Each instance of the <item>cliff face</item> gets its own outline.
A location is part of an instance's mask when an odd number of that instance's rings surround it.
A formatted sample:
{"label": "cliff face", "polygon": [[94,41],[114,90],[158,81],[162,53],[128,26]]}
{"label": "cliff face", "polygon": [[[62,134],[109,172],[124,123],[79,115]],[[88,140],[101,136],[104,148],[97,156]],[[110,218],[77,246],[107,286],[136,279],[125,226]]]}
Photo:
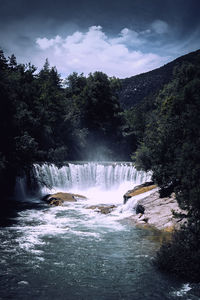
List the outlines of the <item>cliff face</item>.
{"label": "cliff face", "polygon": [[197,50],[181,57],[180,57],[173,61],[159,68],[152,71],[121,80],[122,87],[119,96],[120,104],[124,109],[128,109],[140,102],[146,97],[152,96],[156,94],[164,85],[170,82],[173,76],[173,71],[175,67],[177,67],[184,62],[194,62],[196,55],[200,54],[200,50]]}

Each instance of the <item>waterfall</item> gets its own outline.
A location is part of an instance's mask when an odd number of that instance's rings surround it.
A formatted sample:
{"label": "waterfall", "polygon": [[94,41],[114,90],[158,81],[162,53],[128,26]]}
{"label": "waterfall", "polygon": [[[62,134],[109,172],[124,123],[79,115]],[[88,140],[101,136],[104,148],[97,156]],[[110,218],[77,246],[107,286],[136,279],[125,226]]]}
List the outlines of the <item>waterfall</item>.
{"label": "waterfall", "polygon": [[[123,195],[135,186],[151,180],[151,172],[137,171],[133,164],[129,162],[72,162],[65,164],[61,167],[51,164],[46,163],[42,164],[34,164],[30,174],[21,178],[17,178],[16,185],[16,198],[20,201],[26,201],[35,202],[40,201],[40,197],[51,193],[60,192],[70,192],[80,194],[86,196],[87,200],[86,202],[92,205],[97,205],[102,204],[109,205],[111,204],[117,206],[123,204]],[[139,199],[145,195],[143,194],[130,199],[123,207],[118,207],[120,218],[123,214],[132,213]],[[80,202],[83,204],[84,201]]]}
{"label": "waterfall", "polygon": [[140,184],[144,182],[149,181],[151,177],[151,173],[146,173],[142,171],[137,171],[132,163],[116,163],[118,162],[110,163],[88,162],[86,163],[69,163],[65,165],[60,168],[53,164],[41,164],[43,165],[35,164],[33,167],[33,172],[36,179],[41,188],[54,189],[66,190],[77,189],[81,190],[86,189],[93,187],[98,187],[102,189],[107,190],[114,188],[125,182],[129,182],[135,185]]}
{"label": "waterfall", "polygon": [[27,186],[26,177],[24,176],[22,177],[18,177],[16,178],[15,191],[15,196],[17,200],[22,201],[26,201],[27,195]]}

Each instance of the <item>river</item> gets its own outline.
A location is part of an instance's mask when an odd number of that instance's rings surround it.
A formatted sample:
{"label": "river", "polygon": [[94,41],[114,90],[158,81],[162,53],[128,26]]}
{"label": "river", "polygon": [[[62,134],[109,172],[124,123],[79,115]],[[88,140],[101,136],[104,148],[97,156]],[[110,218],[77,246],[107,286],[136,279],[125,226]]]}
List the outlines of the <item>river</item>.
{"label": "river", "polygon": [[[60,169],[53,165],[34,165],[34,175],[39,185],[39,193],[36,197],[28,195],[24,179],[18,180],[18,202],[15,215],[1,227],[0,236],[0,299],[39,299],[43,300],[64,299],[92,299],[96,300],[106,299],[110,300],[125,299],[149,300],[186,299],[200,299],[200,290],[198,285],[183,282],[159,271],[154,267],[153,260],[159,245],[157,238],[158,232],[136,227],[131,221],[130,215],[134,213],[134,208],[123,204],[123,194],[135,185],[150,180],[150,174],[136,171],[132,164],[122,163],[112,163],[108,164],[98,163],[71,163]],[[58,207],[50,207],[41,200],[41,196],[51,191],[64,191],[84,194],[88,199],[81,200]],[[88,205],[112,204],[117,206],[109,215],[104,215],[94,210],[88,209]]]}

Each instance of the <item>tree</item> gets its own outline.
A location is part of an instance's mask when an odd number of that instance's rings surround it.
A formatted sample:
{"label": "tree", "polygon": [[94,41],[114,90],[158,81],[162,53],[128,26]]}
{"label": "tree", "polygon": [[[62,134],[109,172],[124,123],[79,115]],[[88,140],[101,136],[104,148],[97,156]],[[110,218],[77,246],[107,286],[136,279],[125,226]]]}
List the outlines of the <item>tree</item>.
{"label": "tree", "polygon": [[103,151],[108,153],[104,155],[110,155],[114,148],[116,149],[116,144],[121,140],[122,136],[120,128],[122,125],[122,119],[120,114],[121,110],[119,105],[117,91],[118,93],[119,84],[117,80],[111,79],[105,74],[101,72],[95,72],[94,74],[90,74],[87,79],[87,85],[84,90],[83,94],[84,104],[83,108],[84,112],[84,126],[89,130],[87,141],[88,145],[97,151],[98,148],[102,147]]}
{"label": "tree", "polygon": [[162,269],[176,274],[192,281],[199,281],[200,257],[199,247],[200,239],[200,178],[199,174],[200,166],[200,117],[199,113],[200,109],[200,58],[198,55],[196,64],[183,64],[179,69],[175,69],[174,80],[162,90],[157,98],[157,107],[153,112],[150,120],[146,127],[144,139],[136,153],[136,162],[137,166],[143,169],[153,171],[153,179],[158,184],[161,189],[161,196],[170,195],[173,190],[176,194],[176,197],[181,208],[187,209],[187,224],[181,227],[179,231],[174,233],[171,241],[163,245],[158,253],[156,263]]}

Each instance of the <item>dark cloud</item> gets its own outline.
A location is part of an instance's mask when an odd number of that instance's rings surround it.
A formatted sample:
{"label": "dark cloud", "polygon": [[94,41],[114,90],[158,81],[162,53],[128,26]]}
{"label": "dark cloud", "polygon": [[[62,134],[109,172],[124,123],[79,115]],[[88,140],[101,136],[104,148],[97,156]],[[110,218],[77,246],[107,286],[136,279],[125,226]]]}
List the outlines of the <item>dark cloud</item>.
{"label": "dark cloud", "polygon": [[186,31],[189,29],[199,25],[199,12],[200,4],[199,0],[167,0],[163,1],[157,0],[110,0],[112,1],[104,0],[99,1],[89,0],[76,0],[72,1],[60,0],[56,1],[50,0],[36,1],[18,0],[1,0],[0,3],[1,8],[0,13],[0,23],[21,21],[24,17],[27,21],[27,18],[44,21],[53,20],[58,24],[62,24],[64,22],[70,22],[78,24],[80,26],[85,26],[87,27],[99,23],[103,26],[113,27],[128,26],[132,25],[140,27],[146,23],[151,22],[156,19],[163,19],[170,23],[181,25]]}
{"label": "dark cloud", "polygon": [[93,0],[35,0],[31,1],[23,0],[0,0],[0,45],[5,51],[9,55],[14,52],[20,61],[25,61],[38,51],[36,44],[36,39],[44,37],[48,39],[54,38],[58,35],[65,38],[77,31],[87,32],[89,27],[96,25],[100,25],[108,37],[116,37],[123,28],[127,28],[138,33],[139,39],[146,42],[135,44],[129,44],[130,49],[147,53],[153,53],[174,58],[180,55],[199,48],[200,42],[200,21],[199,17],[200,5],[200,0],[108,0],[95,1]]}

